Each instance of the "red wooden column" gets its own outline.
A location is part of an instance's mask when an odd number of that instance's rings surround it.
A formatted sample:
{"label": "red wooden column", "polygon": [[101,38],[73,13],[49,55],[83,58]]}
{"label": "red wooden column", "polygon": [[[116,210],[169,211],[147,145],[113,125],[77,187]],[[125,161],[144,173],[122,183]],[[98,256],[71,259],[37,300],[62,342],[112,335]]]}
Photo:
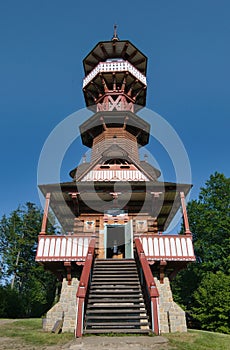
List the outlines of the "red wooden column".
{"label": "red wooden column", "polygon": [[185,197],[184,192],[180,192],[181,203],[183,216],[184,227],[185,229],[185,234],[191,234],[190,228],[189,227],[189,223],[187,213],[186,205],[185,201]]}
{"label": "red wooden column", "polygon": [[46,195],[46,199],[44,212],[43,217],[42,225],[40,234],[46,234],[46,230],[48,217],[49,206],[50,200],[50,195],[51,197],[50,193],[47,193]]}

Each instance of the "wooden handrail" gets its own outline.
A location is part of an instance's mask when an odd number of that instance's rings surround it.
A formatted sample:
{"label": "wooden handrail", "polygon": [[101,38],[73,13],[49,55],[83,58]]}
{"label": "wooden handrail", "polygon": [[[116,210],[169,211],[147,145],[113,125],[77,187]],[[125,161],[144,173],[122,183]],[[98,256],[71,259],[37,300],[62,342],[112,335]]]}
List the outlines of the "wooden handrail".
{"label": "wooden handrail", "polygon": [[145,255],[144,252],[142,244],[139,238],[135,238],[135,245],[138,259],[142,268],[143,274],[146,283],[146,287],[150,298],[151,309],[150,307],[152,325],[152,329],[157,336],[159,333],[159,322],[158,307],[158,303],[159,293],[153,277],[152,273]]}
{"label": "wooden handrail", "polygon": [[93,265],[94,257],[95,245],[96,241],[95,239],[91,239],[89,246],[88,251],[85,262],[82,272],[78,288],[76,295],[77,299],[77,308],[76,323],[76,327],[75,336],[77,337],[81,337],[83,333],[84,313],[84,311],[85,301],[89,285],[89,282],[91,270]]}

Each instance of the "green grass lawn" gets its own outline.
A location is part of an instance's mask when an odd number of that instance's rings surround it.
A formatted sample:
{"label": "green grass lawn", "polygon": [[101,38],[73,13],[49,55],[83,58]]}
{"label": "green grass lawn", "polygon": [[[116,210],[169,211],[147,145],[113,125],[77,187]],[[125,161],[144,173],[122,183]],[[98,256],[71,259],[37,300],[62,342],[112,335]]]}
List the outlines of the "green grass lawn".
{"label": "green grass lawn", "polygon": [[0,329],[0,337],[7,337],[14,338],[16,337],[24,343],[29,344],[36,346],[60,345],[64,344],[74,339],[74,335],[69,333],[57,334],[47,333],[42,330],[42,319],[24,319],[22,320],[16,320],[12,323],[5,323],[1,324]]}
{"label": "green grass lawn", "polygon": [[[25,319],[23,320],[16,320],[11,323],[3,323],[0,327],[0,337],[6,337],[15,338],[23,343],[32,345],[36,347],[42,346],[57,345],[65,344],[74,339],[74,335],[69,333],[57,334],[47,333],[42,330],[42,319]],[[167,334],[163,335],[169,340],[169,349],[178,350],[230,350],[230,335],[194,330],[190,330],[186,333],[177,333]]]}
{"label": "green grass lawn", "polygon": [[174,333],[163,335],[169,340],[169,344],[172,345],[172,349],[179,350],[230,350],[230,335],[223,334],[203,331],[197,330],[188,330],[188,333]]}

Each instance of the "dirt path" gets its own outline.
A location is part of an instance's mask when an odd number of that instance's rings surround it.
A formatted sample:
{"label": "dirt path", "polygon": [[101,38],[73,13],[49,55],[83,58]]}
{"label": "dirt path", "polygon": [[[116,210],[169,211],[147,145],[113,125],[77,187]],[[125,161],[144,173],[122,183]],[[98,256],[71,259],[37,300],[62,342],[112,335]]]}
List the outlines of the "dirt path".
{"label": "dirt path", "polygon": [[[0,350],[116,350],[159,350],[170,350],[169,344],[167,339],[161,336],[157,337],[139,336],[109,337],[93,336],[74,339],[68,343],[64,345],[44,346],[37,346],[25,344],[24,342],[18,342],[17,338],[3,337],[0,338]],[[12,323],[17,320],[11,319],[0,319],[0,326],[6,324]]]}
{"label": "dirt path", "polygon": [[80,339],[75,339],[67,344],[60,346],[45,346],[39,347],[22,343],[18,343],[11,338],[4,337],[0,338],[0,350],[93,350],[121,350],[169,350],[168,341],[163,337],[142,337],[144,336],[136,337],[131,336],[129,337],[103,337],[93,336],[89,337]]}

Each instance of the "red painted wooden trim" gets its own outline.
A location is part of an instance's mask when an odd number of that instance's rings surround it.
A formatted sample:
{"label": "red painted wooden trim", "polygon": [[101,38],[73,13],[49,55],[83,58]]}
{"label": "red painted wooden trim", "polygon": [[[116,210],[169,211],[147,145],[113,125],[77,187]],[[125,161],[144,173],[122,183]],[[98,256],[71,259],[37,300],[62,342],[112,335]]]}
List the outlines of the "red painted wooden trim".
{"label": "red painted wooden trim", "polygon": [[48,215],[49,207],[50,199],[50,195],[51,197],[50,193],[47,193],[46,196],[46,200],[44,212],[43,217],[42,225],[40,234],[45,234],[46,232],[47,223]]}
{"label": "red painted wooden trim", "polygon": [[185,201],[185,197],[184,192],[180,192],[181,203],[183,215],[183,218],[185,230],[185,234],[191,234],[190,228],[189,227],[189,223],[187,213],[186,205]]}
{"label": "red painted wooden trim", "polygon": [[94,257],[95,245],[96,241],[95,239],[91,239],[89,246],[88,251],[85,262],[82,272],[78,288],[76,295],[77,299],[77,321],[75,335],[77,337],[81,337],[83,332],[83,327],[84,307],[85,299],[88,287],[89,279]]}
{"label": "red painted wooden trim", "polygon": [[152,311],[151,309],[152,317],[152,321],[154,329],[153,328],[154,333],[158,335],[159,333],[158,309],[157,306],[157,298],[159,297],[159,293],[153,277],[152,273],[145,255],[144,252],[142,244],[139,238],[135,238],[135,244],[139,260],[142,267],[142,268],[146,283],[149,293],[151,301],[151,305]]}

